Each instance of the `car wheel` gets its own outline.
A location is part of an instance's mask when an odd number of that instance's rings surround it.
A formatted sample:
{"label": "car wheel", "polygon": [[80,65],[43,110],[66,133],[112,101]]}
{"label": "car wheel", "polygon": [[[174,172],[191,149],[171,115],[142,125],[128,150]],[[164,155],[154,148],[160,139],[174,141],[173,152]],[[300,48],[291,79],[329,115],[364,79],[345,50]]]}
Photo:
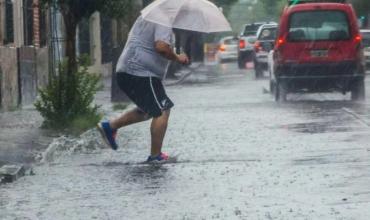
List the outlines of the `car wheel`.
{"label": "car wheel", "polygon": [[282,103],[286,102],[286,99],[288,92],[287,88],[285,84],[281,82],[277,82],[275,86],[276,86],[275,91],[275,101]]}
{"label": "car wheel", "polygon": [[245,62],[252,62],[254,58],[254,54],[253,53],[249,53],[251,54],[247,55],[246,60],[245,58]]}
{"label": "car wheel", "polygon": [[258,62],[255,62],[254,64],[255,72],[255,76],[257,79],[262,77],[263,75],[263,70],[261,66]]}
{"label": "car wheel", "polygon": [[364,80],[358,80],[353,84],[351,92],[351,100],[356,101],[361,101],[365,100],[365,84]]}
{"label": "car wheel", "polygon": [[269,89],[270,93],[271,94],[275,94],[276,92],[276,83],[271,80],[270,79],[269,87],[270,91]]}
{"label": "car wheel", "polygon": [[244,60],[240,58],[238,60],[238,65],[239,69],[245,69],[246,68],[245,65],[245,60]]}

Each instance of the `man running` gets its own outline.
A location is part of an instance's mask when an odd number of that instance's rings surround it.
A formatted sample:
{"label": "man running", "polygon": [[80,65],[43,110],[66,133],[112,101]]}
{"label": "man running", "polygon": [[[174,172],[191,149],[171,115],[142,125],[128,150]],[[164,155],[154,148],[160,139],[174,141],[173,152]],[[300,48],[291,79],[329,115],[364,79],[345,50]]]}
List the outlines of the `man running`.
{"label": "man running", "polygon": [[141,15],[136,21],[130,32],[126,45],[117,63],[116,72],[118,85],[126,94],[137,107],[123,114],[119,117],[109,121],[105,121],[98,124],[98,128],[107,144],[114,150],[117,150],[118,146],[115,140],[118,129],[132,124],[152,119],[150,130],[151,132],[151,153],[146,162],[162,162],[168,160],[169,156],[162,152],[162,146],[165,135],[170,114],[170,110],[174,105],[166,94],[162,81],[168,66],[169,61],[176,61],[182,64],[189,64],[189,58],[184,54],[178,55],[174,53],[171,46],[173,33],[171,28],[143,20]]}

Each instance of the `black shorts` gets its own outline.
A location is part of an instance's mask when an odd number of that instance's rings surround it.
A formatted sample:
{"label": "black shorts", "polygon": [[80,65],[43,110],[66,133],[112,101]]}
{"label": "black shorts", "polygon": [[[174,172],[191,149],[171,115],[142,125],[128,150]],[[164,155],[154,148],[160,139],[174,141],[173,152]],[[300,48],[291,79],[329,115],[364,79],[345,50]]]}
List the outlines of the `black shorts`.
{"label": "black shorts", "polygon": [[158,117],[162,115],[162,111],[168,110],[174,106],[173,102],[167,96],[161,80],[156,77],[141,77],[132,75],[125,73],[117,73],[117,79],[118,85],[123,92],[135,103],[140,110],[146,113],[152,117]]}

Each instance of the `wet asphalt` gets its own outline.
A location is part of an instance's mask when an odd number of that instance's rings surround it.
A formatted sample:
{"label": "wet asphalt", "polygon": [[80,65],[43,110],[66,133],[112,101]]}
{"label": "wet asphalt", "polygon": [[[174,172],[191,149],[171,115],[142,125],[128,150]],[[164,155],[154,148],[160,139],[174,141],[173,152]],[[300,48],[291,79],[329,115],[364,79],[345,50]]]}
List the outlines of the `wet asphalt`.
{"label": "wet asphalt", "polygon": [[[331,94],[290,95],[286,104],[275,103],[268,91],[268,78],[255,80],[252,70],[239,70],[236,63],[227,63],[215,67],[207,74],[207,80],[167,87],[167,92],[176,105],[172,111],[164,148],[173,158],[170,163],[156,166],[142,164],[149,152],[149,121],[121,129],[119,135],[120,149],[116,152],[105,148],[96,131],[92,129],[79,139],[72,140],[60,139],[54,143],[50,157],[33,168],[35,175],[29,175],[12,184],[0,186],[0,219],[169,219],[173,220],[220,219],[370,219],[370,112],[370,89],[368,89],[366,102],[358,103],[349,101],[349,95]],[[116,117],[121,112],[111,110],[111,104],[103,107],[107,118]],[[100,94],[103,100],[105,95]]]}

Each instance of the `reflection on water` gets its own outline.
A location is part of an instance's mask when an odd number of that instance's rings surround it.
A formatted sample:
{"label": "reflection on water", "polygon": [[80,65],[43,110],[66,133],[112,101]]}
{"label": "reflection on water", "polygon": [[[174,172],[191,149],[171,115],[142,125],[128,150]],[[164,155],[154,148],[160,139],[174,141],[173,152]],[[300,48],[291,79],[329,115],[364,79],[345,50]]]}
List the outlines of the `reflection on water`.
{"label": "reflection on water", "polygon": [[[281,108],[291,109],[295,114],[303,116],[309,120],[301,123],[285,124],[279,127],[281,128],[301,133],[309,133],[314,134],[318,133],[341,132],[361,131],[369,129],[363,121],[368,120],[363,113],[367,106],[364,104],[358,103],[354,103],[350,101],[296,101],[293,103],[287,103]],[[351,108],[351,111],[347,110]]]}
{"label": "reflection on water", "polygon": [[[354,130],[358,130],[358,128],[350,127],[348,127],[344,125],[341,126],[342,123],[338,123],[330,122],[322,121],[324,122],[299,123],[297,124],[284,125],[283,128],[293,131],[303,133],[312,133],[310,134],[317,133],[338,132],[349,132]],[[365,128],[361,129],[365,131]]]}
{"label": "reflection on water", "polygon": [[147,165],[143,166],[135,166],[130,168],[129,171],[129,176],[130,174],[133,178],[148,179],[156,180],[164,178],[166,175],[168,170],[169,169],[162,165]]}

